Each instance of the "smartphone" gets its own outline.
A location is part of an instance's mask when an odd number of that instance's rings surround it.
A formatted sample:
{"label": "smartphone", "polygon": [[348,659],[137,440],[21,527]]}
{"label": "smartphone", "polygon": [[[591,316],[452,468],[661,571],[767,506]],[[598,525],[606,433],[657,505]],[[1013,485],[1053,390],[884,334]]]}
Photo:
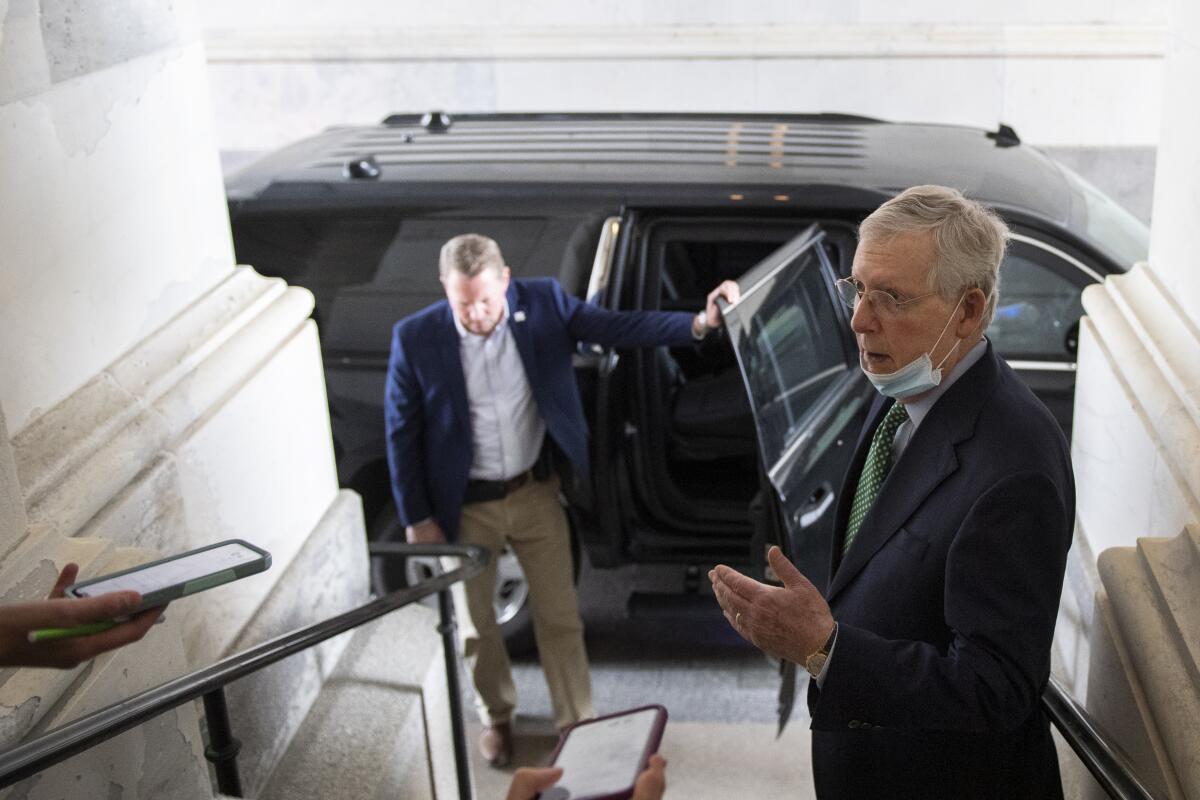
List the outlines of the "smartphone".
{"label": "smartphone", "polygon": [[271,555],[266,551],[239,539],[231,539],[71,585],[65,589],[65,595],[78,598],[91,597],[115,591],[126,590],[138,591],[142,596],[142,603],[138,611],[163,605],[176,599],[264,571],[271,565]]}
{"label": "smartphone", "polygon": [[552,757],[551,764],[563,768],[563,776],[556,785],[541,794],[542,800],[626,800],[632,796],[637,778],[646,767],[649,758],[659,747],[667,718],[667,710],[662,705],[649,705],[577,723],[565,730]]}

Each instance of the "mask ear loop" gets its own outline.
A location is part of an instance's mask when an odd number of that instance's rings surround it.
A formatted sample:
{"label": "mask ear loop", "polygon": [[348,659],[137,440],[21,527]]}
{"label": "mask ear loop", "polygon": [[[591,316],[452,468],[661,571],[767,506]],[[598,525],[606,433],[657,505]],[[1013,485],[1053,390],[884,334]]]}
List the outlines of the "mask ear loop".
{"label": "mask ear loop", "polygon": [[[957,311],[965,298],[965,292],[960,298],[934,344],[929,351],[930,356],[941,341],[953,320],[954,315]],[[955,343],[934,369],[936,371],[940,371],[941,367],[961,342],[957,337]]]}
{"label": "mask ear loop", "polygon": [[[965,292],[956,304],[955,308],[947,322],[930,352],[937,347],[949,326],[950,322],[953,320],[953,316],[961,305],[966,296]],[[941,367],[961,342],[963,339],[957,339],[953,347],[947,353],[939,363],[935,369],[940,371]],[[990,299],[990,294],[985,300],[985,308]],[[982,318],[980,324],[983,325]]]}

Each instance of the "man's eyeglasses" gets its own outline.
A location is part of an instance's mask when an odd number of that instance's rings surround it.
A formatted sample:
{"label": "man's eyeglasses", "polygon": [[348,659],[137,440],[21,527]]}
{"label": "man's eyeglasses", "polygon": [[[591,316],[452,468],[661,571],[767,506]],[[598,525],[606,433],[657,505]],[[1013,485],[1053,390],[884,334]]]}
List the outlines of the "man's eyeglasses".
{"label": "man's eyeglasses", "polygon": [[893,293],[883,290],[867,290],[862,283],[852,278],[842,278],[835,281],[835,289],[840,299],[847,308],[853,310],[861,298],[865,297],[872,306],[875,313],[887,316],[895,315],[902,309],[920,300],[938,293],[932,292],[905,300],[901,300]]}

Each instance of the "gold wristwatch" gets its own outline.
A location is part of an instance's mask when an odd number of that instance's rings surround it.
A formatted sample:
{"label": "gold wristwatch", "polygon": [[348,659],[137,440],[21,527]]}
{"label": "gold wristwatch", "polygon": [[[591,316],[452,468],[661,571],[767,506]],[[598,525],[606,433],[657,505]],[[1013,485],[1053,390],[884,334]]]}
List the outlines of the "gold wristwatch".
{"label": "gold wristwatch", "polygon": [[830,651],[835,641],[838,627],[836,620],[832,629],[825,643],[815,652],[809,655],[805,660],[805,668],[814,679],[819,676],[827,660]]}

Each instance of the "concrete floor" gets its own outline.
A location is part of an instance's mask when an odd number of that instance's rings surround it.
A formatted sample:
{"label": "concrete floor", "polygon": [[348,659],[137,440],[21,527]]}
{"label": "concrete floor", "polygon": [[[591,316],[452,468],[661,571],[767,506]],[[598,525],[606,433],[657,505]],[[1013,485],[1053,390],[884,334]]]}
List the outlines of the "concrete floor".
{"label": "concrete floor", "polygon": [[[656,702],[668,708],[669,718],[660,752],[668,761],[668,798],[701,800],[773,795],[801,800],[812,797],[807,713],[803,701],[806,679],[799,680],[797,706],[782,737],[776,740],[776,701],[779,683],[775,666],[730,630],[711,597],[685,609],[658,614],[653,618],[629,618],[624,605],[638,576],[634,569],[592,570],[585,567],[580,579],[580,598],[591,665],[595,706],[599,714]],[[558,738],[552,723],[549,698],[540,668],[532,657],[514,658],[514,676],[519,694],[514,765],[501,771],[487,766],[477,753],[479,726],[470,690],[464,676],[464,705],[477,799],[503,799],[515,767],[544,765]]]}

